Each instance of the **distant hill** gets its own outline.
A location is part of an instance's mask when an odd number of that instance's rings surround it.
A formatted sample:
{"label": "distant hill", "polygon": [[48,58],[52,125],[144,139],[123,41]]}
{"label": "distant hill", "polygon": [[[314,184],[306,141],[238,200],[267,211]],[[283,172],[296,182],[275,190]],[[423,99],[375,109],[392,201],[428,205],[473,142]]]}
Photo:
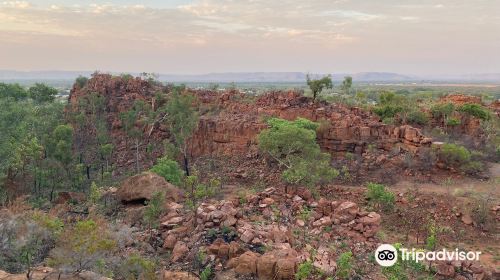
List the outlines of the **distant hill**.
{"label": "distant hill", "polygon": [[[236,72],[232,73],[212,73],[196,75],[160,74],[159,79],[163,81],[176,82],[182,82],[225,83],[234,82],[238,83],[253,82],[272,82],[295,83],[303,83],[306,78],[306,73],[300,72]],[[451,81],[456,82],[460,81],[469,82],[489,82],[500,83],[500,73],[492,73],[461,75],[446,75],[436,76],[428,75],[424,76],[408,75],[386,72],[361,72],[352,74],[344,73],[338,73],[332,74],[332,79],[336,81],[341,81],[346,76],[352,76],[354,81],[363,82],[401,82],[424,81]],[[80,75],[90,76],[94,71],[22,71],[0,70],[0,80],[6,81],[25,80],[73,80]],[[318,77],[326,74],[313,74],[312,77]],[[135,75],[139,75],[139,73],[129,73]],[[121,74],[115,72],[114,74]]]}

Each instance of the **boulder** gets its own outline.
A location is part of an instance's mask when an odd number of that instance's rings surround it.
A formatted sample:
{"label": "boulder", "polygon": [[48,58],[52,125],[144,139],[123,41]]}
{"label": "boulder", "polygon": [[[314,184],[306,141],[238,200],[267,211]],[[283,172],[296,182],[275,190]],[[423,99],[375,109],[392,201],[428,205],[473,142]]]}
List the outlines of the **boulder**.
{"label": "boulder", "polygon": [[173,234],[169,234],[165,239],[164,242],[163,247],[167,249],[172,249],[174,248],[177,241],[177,237]]}
{"label": "boulder", "polygon": [[176,243],[172,252],[171,258],[172,262],[176,262],[184,257],[189,251],[189,249],[185,243],[181,241],[176,242]]}
{"label": "boulder", "polygon": [[275,279],[286,280],[290,279],[294,279],[295,275],[295,272],[296,262],[294,258],[286,258],[282,259],[279,259],[276,264],[276,266]]}
{"label": "boulder", "polygon": [[381,216],[377,213],[375,212],[371,212],[366,215],[368,216],[363,217],[360,219],[360,223],[364,225],[380,225],[381,220]]}
{"label": "boulder", "polygon": [[464,215],[463,215],[461,219],[463,223],[467,225],[471,225],[473,222],[472,217],[470,215],[466,214]]}
{"label": "boulder", "polygon": [[183,196],[182,191],[173,185],[167,182],[163,177],[151,172],[145,172],[128,178],[122,182],[116,194],[119,200],[123,202],[129,202],[149,200],[152,198],[154,193],[159,192],[165,192],[165,197],[167,202],[175,202],[180,200]]}
{"label": "boulder", "polygon": [[199,279],[198,277],[193,274],[188,272],[178,271],[164,271],[162,276],[163,276],[162,280],[195,280]]}
{"label": "boulder", "polygon": [[259,256],[259,255],[253,252],[249,251],[248,251],[236,258],[231,259],[228,263],[227,266],[230,268],[234,268],[234,270],[237,274],[242,275],[254,275],[256,274],[257,264],[257,260]]}
{"label": "boulder", "polygon": [[274,279],[276,262],[278,260],[275,255],[269,252],[258,258],[257,263],[257,275],[259,279],[266,280],[270,280]]}
{"label": "boulder", "polygon": [[443,262],[437,264],[437,274],[444,277],[451,278],[455,275],[455,269],[453,265]]}

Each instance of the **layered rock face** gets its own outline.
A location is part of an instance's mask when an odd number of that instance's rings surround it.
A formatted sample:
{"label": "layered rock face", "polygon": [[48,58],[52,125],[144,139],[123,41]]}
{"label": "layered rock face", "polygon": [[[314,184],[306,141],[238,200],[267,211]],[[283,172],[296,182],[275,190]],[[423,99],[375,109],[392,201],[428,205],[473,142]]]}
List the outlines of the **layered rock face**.
{"label": "layered rock face", "polygon": [[[256,151],[257,137],[260,131],[266,128],[265,117],[277,117],[289,120],[293,120],[299,117],[306,118],[321,123],[318,139],[321,148],[331,153],[348,151],[360,154],[369,146],[389,151],[396,147],[416,154],[421,146],[430,146],[431,139],[423,136],[419,129],[409,126],[383,125],[377,117],[358,108],[348,108],[340,104],[315,103],[309,98],[302,96],[295,92],[271,92],[252,100],[248,100],[248,96],[236,92],[192,91],[198,98],[198,104],[200,111],[200,119],[198,127],[189,143],[191,156],[195,157],[205,155],[243,155]],[[82,143],[96,134],[95,121],[91,115],[93,106],[88,105],[82,110],[82,104],[91,104],[92,94],[102,97],[103,109],[100,113],[106,122],[115,149],[112,158],[117,169],[131,169],[135,163],[134,147],[127,138],[120,119],[120,113],[130,110],[136,100],[142,100],[156,110],[160,104],[155,104],[157,93],[167,94],[169,89],[138,78],[126,80],[122,78],[105,74],[97,74],[90,79],[85,87],[74,86],[69,97],[70,107],[68,112],[73,115],[83,112],[86,117],[85,125],[75,123],[77,139],[76,144],[86,159],[95,157],[96,152],[88,148],[92,143]],[[143,129],[144,136],[139,148],[140,152],[139,159],[142,169],[147,168],[163,153],[162,142],[170,137],[168,130],[164,123],[160,122]],[[146,147],[150,148],[146,154]]]}
{"label": "layered rock face", "polygon": [[252,150],[253,146],[257,143],[257,134],[267,126],[263,120],[267,117],[277,117],[289,120],[293,120],[299,117],[306,118],[321,124],[318,134],[318,141],[322,149],[333,153],[346,151],[362,153],[370,143],[376,148],[390,150],[397,146],[403,149],[414,153],[418,152],[419,147],[431,145],[432,140],[423,136],[419,129],[407,125],[401,126],[385,125],[376,117],[358,108],[349,108],[337,104],[313,103],[310,98],[304,97],[294,92],[272,92],[258,98],[254,104],[238,102],[235,94],[221,104],[222,110],[217,116],[203,116],[191,143],[192,150],[194,155],[214,154],[242,154]]}

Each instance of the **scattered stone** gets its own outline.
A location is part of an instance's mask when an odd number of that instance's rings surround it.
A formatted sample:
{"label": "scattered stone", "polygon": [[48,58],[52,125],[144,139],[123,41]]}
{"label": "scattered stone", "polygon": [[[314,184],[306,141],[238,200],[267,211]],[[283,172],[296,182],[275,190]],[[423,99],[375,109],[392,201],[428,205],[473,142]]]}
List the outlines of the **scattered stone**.
{"label": "scattered stone", "polygon": [[176,243],[172,252],[172,254],[171,258],[172,262],[176,262],[181,259],[185,257],[185,256],[189,251],[189,249],[185,243],[181,241],[176,242]]}
{"label": "scattered stone", "polygon": [[470,215],[466,214],[462,215],[461,219],[463,223],[467,225],[471,225],[473,222],[472,217]]}

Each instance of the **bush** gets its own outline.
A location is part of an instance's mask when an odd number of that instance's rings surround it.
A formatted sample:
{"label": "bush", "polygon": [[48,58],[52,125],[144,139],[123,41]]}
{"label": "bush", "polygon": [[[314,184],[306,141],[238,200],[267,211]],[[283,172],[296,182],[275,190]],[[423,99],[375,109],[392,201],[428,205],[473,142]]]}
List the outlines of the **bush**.
{"label": "bush", "polygon": [[91,220],[85,220],[77,222],[74,226],[65,229],[56,243],[56,247],[50,253],[49,265],[76,272],[84,270],[90,270],[107,259],[110,254],[116,247],[116,242],[112,239],[108,230],[104,224]]}
{"label": "bush", "polygon": [[86,86],[87,82],[88,82],[88,78],[83,76],[79,76],[80,77],[77,77],[75,82],[80,88],[84,88],[82,87]]}
{"label": "bush", "polygon": [[434,118],[445,118],[453,113],[454,109],[455,109],[454,104],[450,103],[445,103],[443,104],[437,104],[431,107],[431,113]]}
{"label": "bush", "polygon": [[443,162],[449,166],[457,167],[462,165],[470,161],[471,155],[469,151],[464,147],[459,145],[448,143],[444,143],[441,147],[438,152],[439,157]]}
{"label": "bush", "polygon": [[407,119],[408,123],[421,125],[425,125],[427,124],[429,120],[427,116],[424,112],[420,111],[413,111],[409,113]]}
{"label": "bush", "polygon": [[377,207],[380,208],[385,211],[389,211],[393,209],[394,208],[395,200],[395,196],[392,192],[385,190],[385,186],[381,184],[372,183],[368,183],[367,188],[368,190],[366,195],[369,200]]}
{"label": "bush", "polygon": [[5,270],[11,273],[17,273],[22,272],[43,261],[53,247],[57,238],[63,229],[63,223],[59,220],[41,212],[34,212],[33,214],[15,215],[9,212],[5,212],[0,215],[0,269]]}
{"label": "bush", "polygon": [[150,170],[155,173],[163,177],[169,182],[177,186],[180,186],[182,181],[183,172],[180,168],[177,162],[165,157],[164,157],[160,159],[159,159],[158,163],[151,168]]}
{"label": "bush", "polygon": [[207,280],[211,279],[212,274],[212,270],[210,266],[207,266],[200,274],[200,280]]}
{"label": "bush", "polygon": [[478,104],[464,104],[458,108],[458,111],[462,112],[467,114],[478,118],[482,120],[489,120],[491,119],[491,115],[489,111],[480,105]]}
{"label": "bush", "polygon": [[164,210],[165,194],[162,192],[155,192],[152,197],[144,211],[144,220],[146,223],[149,229],[156,228],[158,225],[158,220],[163,212]]}
{"label": "bush", "polygon": [[120,276],[124,279],[134,279],[149,280],[153,280],[157,279],[155,275],[156,265],[153,261],[144,258],[138,254],[133,254],[129,256],[119,268],[119,272]]}
{"label": "bush", "polygon": [[352,252],[348,251],[350,252],[345,252],[341,254],[337,261],[337,265],[338,265],[336,274],[338,278],[343,279],[349,279],[349,278],[351,274],[352,266],[352,260],[353,256]]}
{"label": "bush", "polygon": [[450,118],[446,121],[446,125],[451,126],[457,126],[461,124],[461,121],[458,119],[454,118]]}
{"label": "bush", "polygon": [[401,112],[403,111],[403,107],[394,105],[382,105],[384,106],[379,106],[374,108],[373,111],[376,114],[382,119],[392,118],[397,115],[396,114]]}
{"label": "bush", "polygon": [[298,118],[294,121],[289,121],[277,118],[272,118],[268,120],[269,128],[262,131],[259,135],[259,149],[279,164],[280,167],[286,167],[281,176],[285,182],[292,184],[300,184],[312,187],[318,184],[333,180],[339,173],[331,167],[330,163],[331,155],[322,153],[319,146],[316,142],[316,134],[319,124],[302,118]]}
{"label": "bush", "polygon": [[295,277],[296,280],[305,280],[309,278],[309,277],[312,273],[313,269],[313,265],[311,261],[307,261],[305,262],[300,264],[298,267]]}
{"label": "bush", "polygon": [[483,171],[484,170],[484,166],[481,162],[477,161],[470,161],[462,166],[461,169],[462,171],[468,175],[475,175]]}

